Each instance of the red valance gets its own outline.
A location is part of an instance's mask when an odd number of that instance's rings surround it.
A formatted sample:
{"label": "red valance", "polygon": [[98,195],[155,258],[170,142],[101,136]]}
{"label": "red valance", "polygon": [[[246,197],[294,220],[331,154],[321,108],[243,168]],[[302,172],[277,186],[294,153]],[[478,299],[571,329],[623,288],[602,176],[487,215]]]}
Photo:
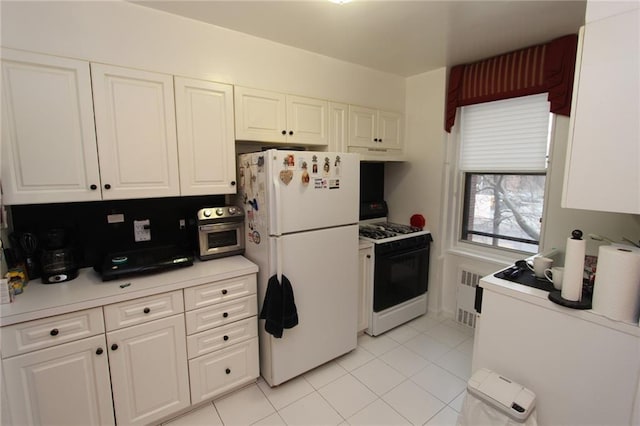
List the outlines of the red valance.
{"label": "red valance", "polygon": [[578,35],[572,34],[555,39],[551,42],[522,49],[474,63],[454,66],[450,71],[446,105],[445,129],[448,133],[454,124],[457,107],[474,104],[547,92],[551,108],[551,112],[568,116],[570,113]]}

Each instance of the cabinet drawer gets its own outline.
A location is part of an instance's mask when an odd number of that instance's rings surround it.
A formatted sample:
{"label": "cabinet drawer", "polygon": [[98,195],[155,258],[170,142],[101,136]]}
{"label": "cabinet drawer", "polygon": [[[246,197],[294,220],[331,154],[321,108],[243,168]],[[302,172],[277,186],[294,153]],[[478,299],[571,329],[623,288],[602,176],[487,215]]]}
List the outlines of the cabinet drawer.
{"label": "cabinet drawer", "polygon": [[3,358],[36,350],[99,334],[104,332],[104,325],[102,312],[100,308],[95,308],[71,313],[7,326],[1,329],[2,351]]}
{"label": "cabinet drawer", "polygon": [[257,298],[255,294],[241,299],[222,303],[213,306],[192,311],[186,312],[186,327],[188,335],[230,323],[253,316],[257,316]]}
{"label": "cabinet drawer", "polygon": [[121,328],[143,323],[153,320],[170,316],[184,311],[183,299],[181,289],[173,292],[165,293],[104,306],[105,324],[107,331],[115,330]]}
{"label": "cabinet drawer", "polygon": [[185,309],[187,311],[208,306],[222,302],[236,299],[256,293],[256,274],[251,274],[209,284],[184,289]]}
{"label": "cabinet drawer", "polygon": [[258,338],[253,339],[207,355],[190,360],[189,364],[191,395],[191,401],[192,405],[220,395],[241,385],[255,380],[259,374]]}
{"label": "cabinet drawer", "polygon": [[211,352],[222,349],[246,340],[257,337],[257,317],[251,317],[249,318],[203,332],[188,336],[187,341],[187,351],[189,359],[204,355]]}

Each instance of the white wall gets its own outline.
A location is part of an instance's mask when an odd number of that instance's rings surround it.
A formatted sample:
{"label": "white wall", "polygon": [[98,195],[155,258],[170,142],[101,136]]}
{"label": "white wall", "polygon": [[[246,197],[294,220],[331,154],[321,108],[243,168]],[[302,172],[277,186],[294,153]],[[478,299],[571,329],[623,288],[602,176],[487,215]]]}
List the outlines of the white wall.
{"label": "white wall", "polygon": [[408,224],[411,216],[416,213],[422,214],[427,219],[427,226],[430,230],[434,239],[431,255],[428,300],[428,309],[435,312],[439,311],[442,288],[442,239],[440,213],[445,146],[444,129],[444,111],[447,70],[443,68],[434,71],[414,76],[406,79],[406,99],[405,118],[406,122],[405,151],[411,162],[401,163],[387,163],[385,169],[385,195],[390,209],[389,218],[395,222]]}
{"label": "white wall", "polygon": [[42,2],[20,1],[1,1],[1,46],[63,56],[204,79],[370,106],[403,112],[404,107],[404,78],[384,73],[211,25],[122,1],[46,1]]}

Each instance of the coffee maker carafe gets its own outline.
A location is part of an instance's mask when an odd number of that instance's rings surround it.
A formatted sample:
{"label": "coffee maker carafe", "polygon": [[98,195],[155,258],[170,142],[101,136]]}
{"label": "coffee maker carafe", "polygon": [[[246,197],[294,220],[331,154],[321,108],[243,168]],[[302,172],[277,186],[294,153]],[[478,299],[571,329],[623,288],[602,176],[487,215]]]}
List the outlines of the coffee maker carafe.
{"label": "coffee maker carafe", "polygon": [[78,269],[69,239],[68,234],[64,229],[56,228],[46,232],[44,240],[41,261],[41,271],[42,269],[41,279],[44,284],[64,282],[76,278],[78,274]]}

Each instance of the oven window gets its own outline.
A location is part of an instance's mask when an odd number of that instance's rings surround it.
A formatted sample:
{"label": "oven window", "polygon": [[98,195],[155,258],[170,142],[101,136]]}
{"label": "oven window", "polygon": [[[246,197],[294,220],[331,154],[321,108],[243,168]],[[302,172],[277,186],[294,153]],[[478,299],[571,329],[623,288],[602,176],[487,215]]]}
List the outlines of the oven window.
{"label": "oven window", "polygon": [[208,233],[207,237],[208,239],[208,248],[210,249],[222,247],[232,247],[238,245],[237,235],[238,235],[237,229],[232,229],[225,231],[217,231]]}
{"label": "oven window", "polygon": [[429,246],[402,252],[379,254],[376,251],[374,281],[374,311],[379,312],[423,294],[427,291],[429,264]]}

